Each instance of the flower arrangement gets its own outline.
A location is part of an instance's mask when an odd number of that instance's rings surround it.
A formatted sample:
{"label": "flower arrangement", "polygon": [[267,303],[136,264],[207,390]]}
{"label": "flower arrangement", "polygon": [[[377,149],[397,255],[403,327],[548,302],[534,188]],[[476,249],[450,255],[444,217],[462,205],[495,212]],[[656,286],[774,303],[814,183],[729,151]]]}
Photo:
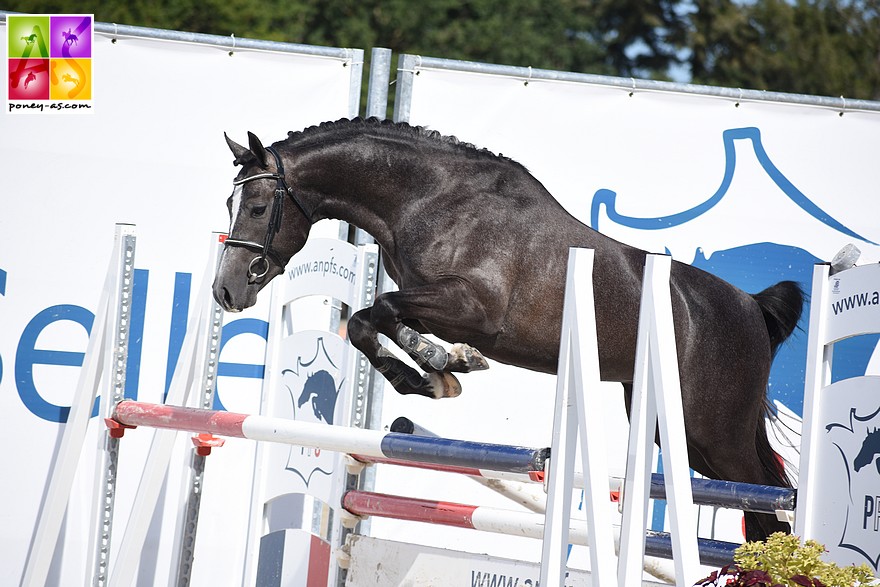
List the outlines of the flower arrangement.
{"label": "flower arrangement", "polygon": [[779,532],[771,535],[763,542],[748,542],[739,547],[734,554],[735,565],[728,565],[695,584],[704,587],[844,587],[872,584],[877,580],[866,565],[843,567],[822,560],[821,555],[827,550],[813,539],[801,546],[799,537]]}

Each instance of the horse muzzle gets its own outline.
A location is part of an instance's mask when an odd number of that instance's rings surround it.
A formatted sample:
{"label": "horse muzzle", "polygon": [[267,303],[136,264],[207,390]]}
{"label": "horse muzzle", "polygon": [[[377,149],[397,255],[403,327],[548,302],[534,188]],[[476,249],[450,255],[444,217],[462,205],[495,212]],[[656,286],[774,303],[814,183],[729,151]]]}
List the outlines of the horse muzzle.
{"label": "horse muzzle", "polygon": [[213,286],[213,295],[215,300],[225,312],[238,313],[255,304],[257,299],[257,292],[259,288],[256,284],[248,284],[241,288],[231,288],[216,280]]}

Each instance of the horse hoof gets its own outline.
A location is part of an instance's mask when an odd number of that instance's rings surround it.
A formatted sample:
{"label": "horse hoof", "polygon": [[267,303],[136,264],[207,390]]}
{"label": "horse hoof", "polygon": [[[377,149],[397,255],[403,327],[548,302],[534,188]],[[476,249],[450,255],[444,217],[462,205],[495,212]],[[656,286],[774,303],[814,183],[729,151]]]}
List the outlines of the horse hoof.
{"label": "horse hoof", "polygon": [[428,387],[430,388],[435,399],[458,397],[462,391],[460,384],[454,375],[447,373],[426,373]]}
{"label": "horse hoof", "polygon": [[468,372],[488,369],[489,365],[487,361],[479,351],[470,345],[463,343],[455,343],[449,351],[449,359],[446,369],[458,372]]}

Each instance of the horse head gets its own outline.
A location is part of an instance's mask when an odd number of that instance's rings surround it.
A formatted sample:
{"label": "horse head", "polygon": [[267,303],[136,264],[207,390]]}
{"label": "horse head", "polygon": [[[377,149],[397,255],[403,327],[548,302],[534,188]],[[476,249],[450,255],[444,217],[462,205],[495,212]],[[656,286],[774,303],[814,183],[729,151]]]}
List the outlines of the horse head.
{"label": "horse head", "polygon": [[326,370],[320,370],[307,378],[302,392],[297,401],[297,407],[302,407],[306,402],[311,401],[313,413],[318,421],[323,420],[329,424],[333,424],[335,408],[338,390],[332,376]]}
{"label": "horse head", "polygon": [[[287,179],[281,155],[273,146],[266,148],[254,134],[249,132],[249,147],[243,147],[226,137],[226,141],[235,157],[234,164],[243,167],[233,181],[234,191],[227,201],[230,216],[230,227],[213,285],[214,298],[226,311],[237,312],[255,304],[258,292],[272,279],[283,272],[287,261],[304,246],[312,221]],[[288,203],[288,216],[282,221],[284,205]]]}
{"label": "horse head", "polygon": [[[859,452],[853,461],[854,471],[858,472],[863,467],[869,465],[880,452],[880,430],[875,427],[873,431],[868,430]],[[880,473],[880,460],[878,460],[877,467]]]}

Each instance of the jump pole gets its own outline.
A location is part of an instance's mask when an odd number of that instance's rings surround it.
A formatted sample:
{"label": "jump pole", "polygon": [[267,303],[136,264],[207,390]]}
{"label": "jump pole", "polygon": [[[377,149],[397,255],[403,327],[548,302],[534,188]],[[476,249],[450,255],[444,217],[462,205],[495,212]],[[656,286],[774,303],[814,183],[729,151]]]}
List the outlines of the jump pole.
{"label": "jump pole", "polygon": [[[546,516],[536,513],[502,509],[360,491],[348,491],[343,497],[343,507],[350,513],[359,516],[374,516],[455,527],[539,539],[543,537]],[[739,544],[700,538],[700,560],[702,564],[718,567],[732,563],[733,553]],[[645,554],[667,559],[672,558],[673,550],[671,537],[668,533],[648,531],[645,536]],[[569,533],[569,543],[589,547],[589,539],[584,520],[573,517],[570,522]],[[619,527],[614,527],[615,543],[619,542]]]}
{"label": "jump pole", "polygon": [[527,474],[531,471],[542,470],[549,455],[549,450],[448,439],[431,438],[306,422],[300,422],[284,419],[125,400],[116,405],[113,420],[126,427],[144,426],[163,429],[178,430],[294,445],[344,453],[481,469],[488,469],[511,473]]}
{"label": "jump pole", "polygon": [[[797,490],[790,488],[727,481],[704,478],[692,478],[691,483],[694,505],[719,507],[751,512],[783,515],[784,512],[793,512],[796,506]],[[389,464],[469,475],[481,482],[487,480],[514,481],[529,483],[544,483],[543,471],[533,471],[526,475],[501,473],[489,470],[469,469],[459,467],[426,465],[418,462],[352,455],[356,460],[366,463]],[[399,417],[391,424],[390,431],[431,437],[438,437],[434,433],[404,417]],[[650,499],[667,499],[664,474],[652,473],[650,484]],[[613,474],[609,479],[609,488],[611,492],[621,491],[625,478]],[[576,469],[573,474],[573,488],[584,489],[584,475]]]}

